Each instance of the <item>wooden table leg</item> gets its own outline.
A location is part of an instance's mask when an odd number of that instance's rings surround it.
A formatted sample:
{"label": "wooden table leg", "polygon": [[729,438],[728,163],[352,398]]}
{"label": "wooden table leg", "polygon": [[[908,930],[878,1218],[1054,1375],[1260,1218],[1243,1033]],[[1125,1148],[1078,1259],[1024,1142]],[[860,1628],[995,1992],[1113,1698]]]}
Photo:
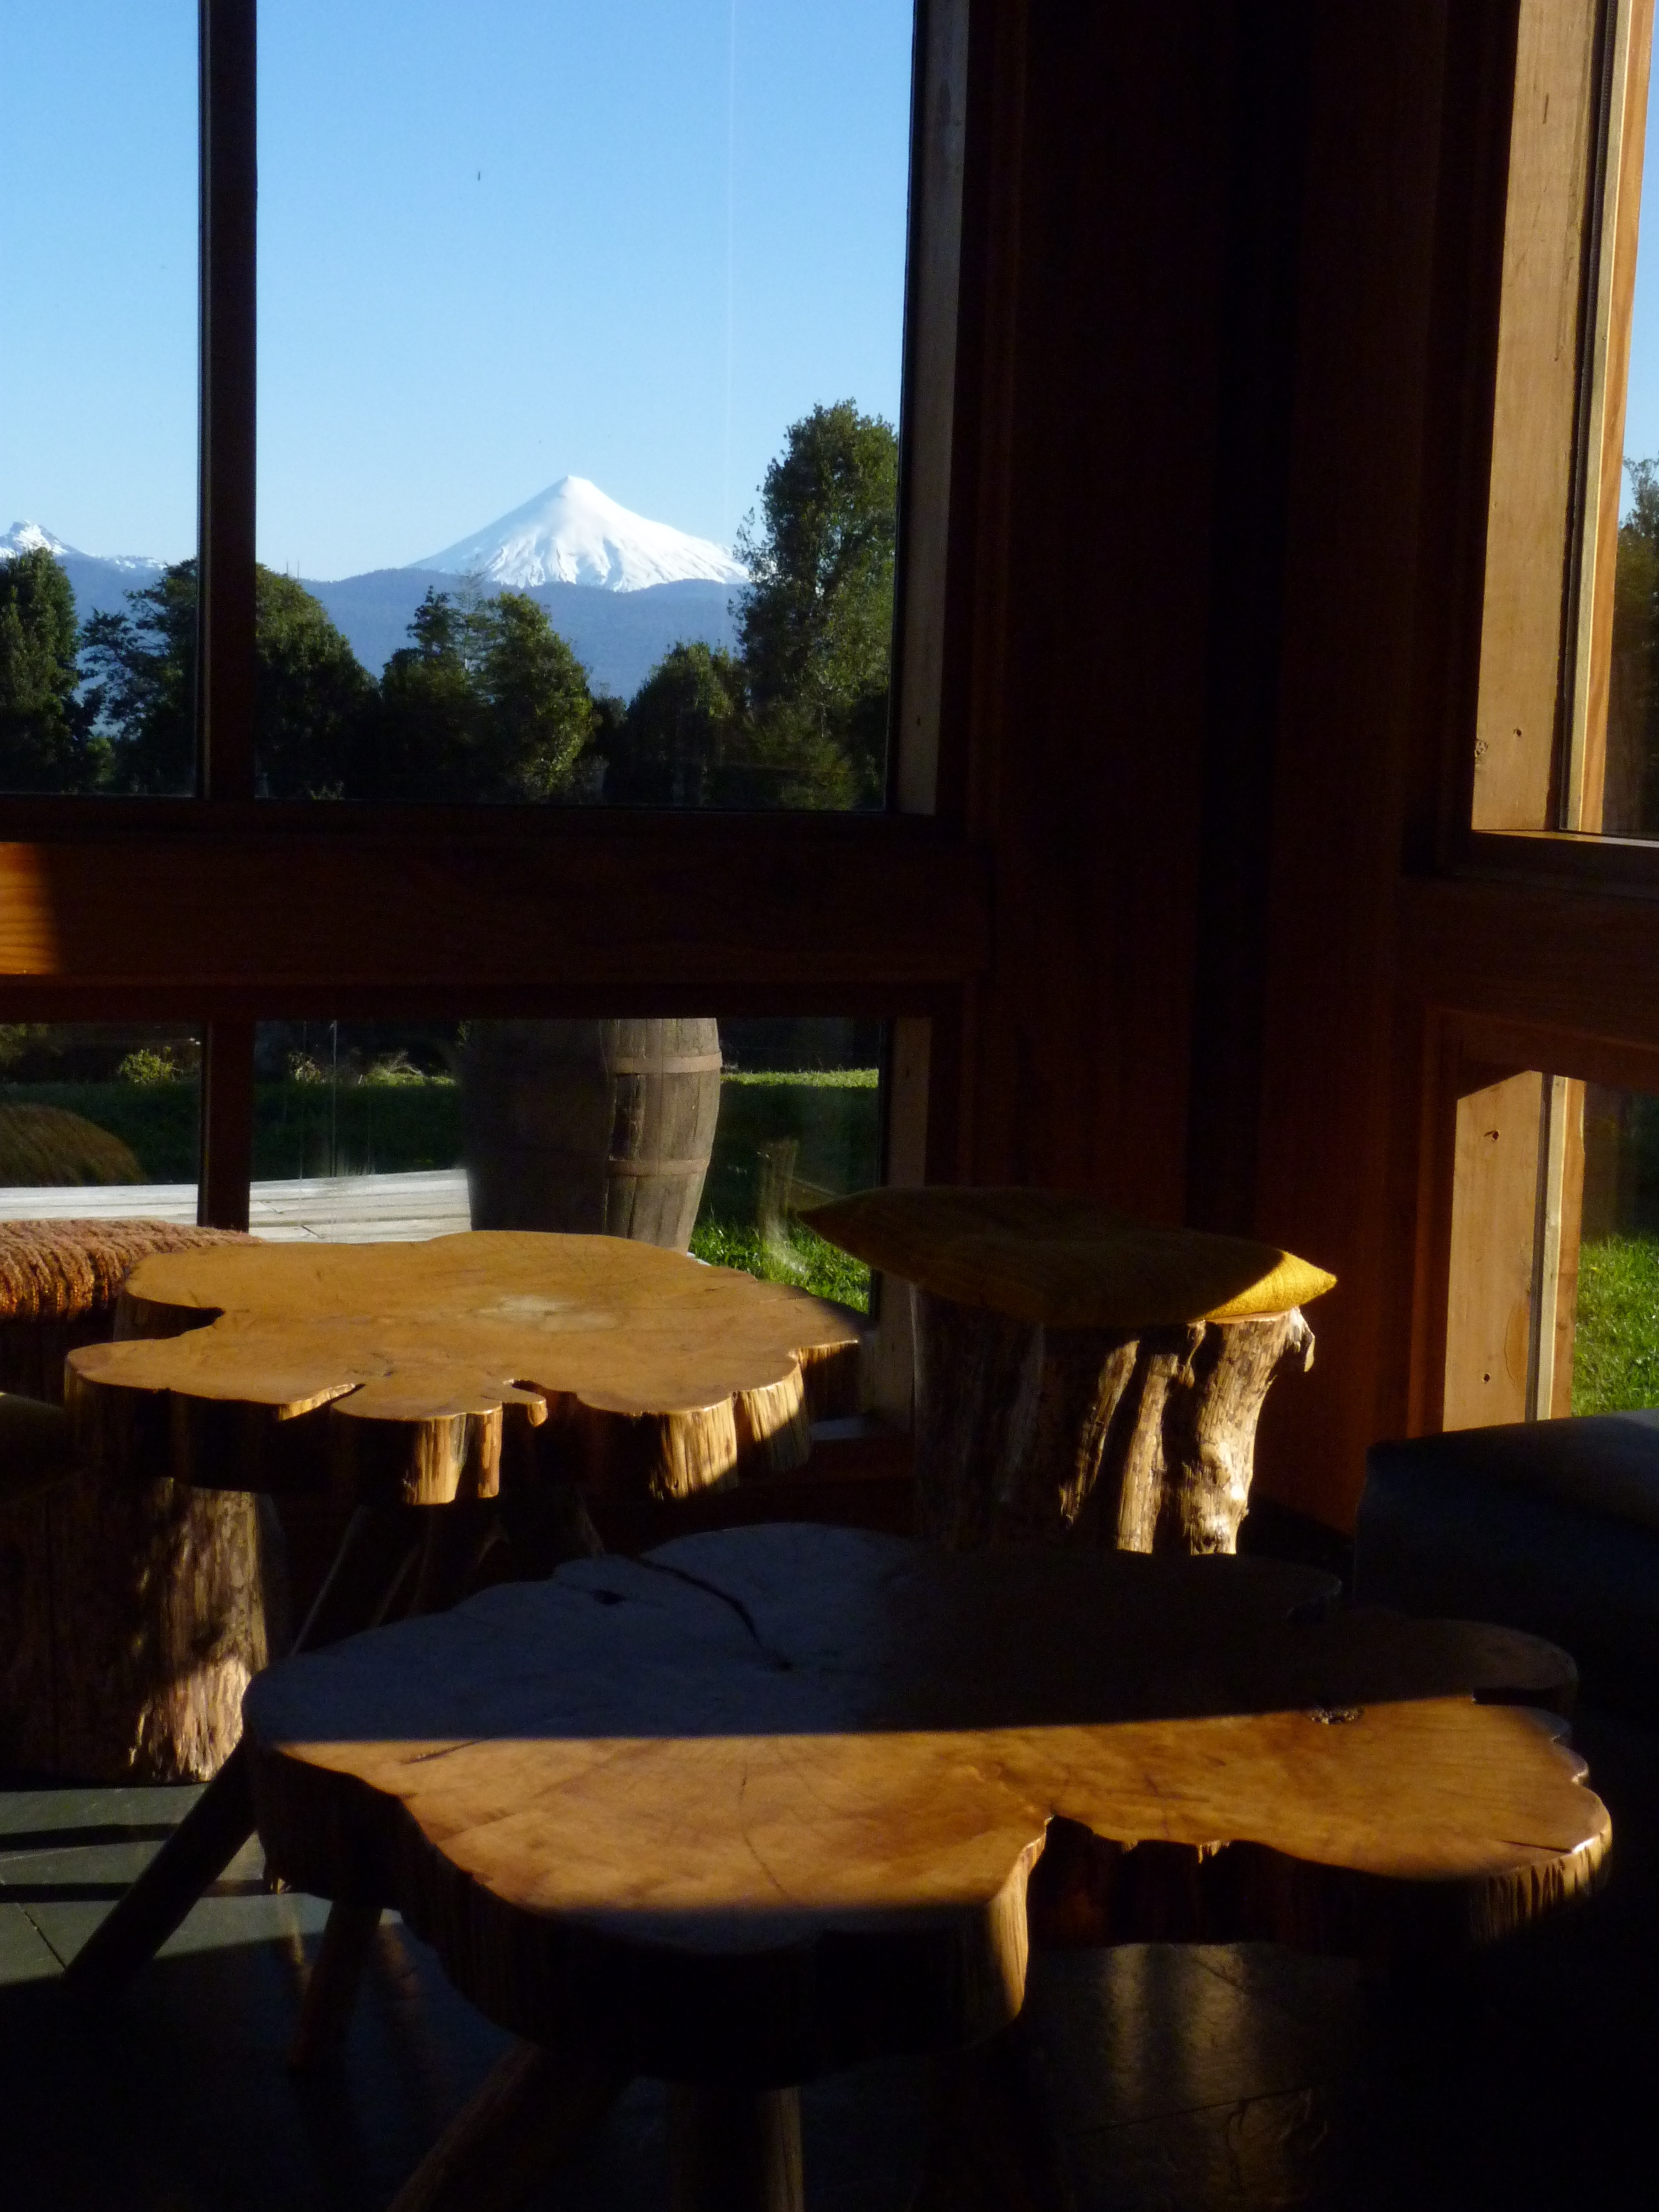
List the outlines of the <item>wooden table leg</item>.
{"label": "wooden table leg", "polygon": [[673,2083],[670,2090],[672,2212],[805,2212],[799,2091],[793,2088],[766,2090]]}
{"label": "wooden table leg", "polygon": [[627,2076],[599,2058],[576,2063],[531,2044],[520,2043],[501,2059],[398,2192],[389,2212],[513,2212],[565,2160],[577,2151],[627,2084]]}
{"label": "wooden table leg", "polygon": [[287,2059],[291,2071],[304,2071],[337,2051],[344,2038],[373,1942],[382,1918],[382,1906],[342,1899],[332,1902],[317,1956],[304,1988],[299,2020]]}
{"label": "wooden table leg", "polygon": [[[161,1948],[252,1833],[255,1824],[244,1755],[238,1746],[187,1814],[64,1970],[64,1986],[82,1994],[106,1994],[119,1987]],[[360,1510],[354,1515],[326,1581],[292,1648],[297,1650],[332,1642],[373,1618],[374,1601],[362,1594],[384,1589],[400,1575],[415,1541],[405,1516]]]}
{"label": "wooden table leg", "polygon": [[1028,2032],[1022,2019],[988,2041],[936,2059],[923,2173],[908,2212],[1058,2212],[1071,2201],[1059,2172],[1051,2136],[1033,2076]]}
{"label": "wooden table leg", "polygon": [[80,1993],[103,1993],[120,1987],[176,1930],[209,1883],[221,1874],[252,1832],[254,1824],[245,1751],[239,1744],[183,1820],[64,1970],[64,1985]]}

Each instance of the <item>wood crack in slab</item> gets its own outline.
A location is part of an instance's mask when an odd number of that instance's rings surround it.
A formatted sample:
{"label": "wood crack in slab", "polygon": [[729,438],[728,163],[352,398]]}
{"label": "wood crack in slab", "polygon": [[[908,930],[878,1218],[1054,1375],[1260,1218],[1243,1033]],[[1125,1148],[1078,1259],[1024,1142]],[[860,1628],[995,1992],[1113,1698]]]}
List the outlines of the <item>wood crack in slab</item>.
{"label": "wood crack in slab", "polygon": [[779,1672],[794,1672],[793,1662],[766,1643],[750,1611],[740,1598],[700,1577],[662,1559],[646,1555],[635,1562],[638,1566],[671,1577],[683,1583],[700,1590],[728,1607],[738,1618],[760,1652]]}

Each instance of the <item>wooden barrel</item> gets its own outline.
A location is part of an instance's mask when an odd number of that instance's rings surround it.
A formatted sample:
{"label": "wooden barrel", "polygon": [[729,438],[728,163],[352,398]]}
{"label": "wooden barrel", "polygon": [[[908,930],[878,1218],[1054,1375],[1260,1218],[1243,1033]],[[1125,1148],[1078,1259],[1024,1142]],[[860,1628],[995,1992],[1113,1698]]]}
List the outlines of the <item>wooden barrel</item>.
{"label": "wooden barrel", "polygon": [[518,1228],[617,1235],[684,1251],[696,1218],[720,1110],[720,1050],[717,1024],[711,1018],[490,1022],[473,1024],[463,1054],[461,1073],[471,1221],[478,1229]]}

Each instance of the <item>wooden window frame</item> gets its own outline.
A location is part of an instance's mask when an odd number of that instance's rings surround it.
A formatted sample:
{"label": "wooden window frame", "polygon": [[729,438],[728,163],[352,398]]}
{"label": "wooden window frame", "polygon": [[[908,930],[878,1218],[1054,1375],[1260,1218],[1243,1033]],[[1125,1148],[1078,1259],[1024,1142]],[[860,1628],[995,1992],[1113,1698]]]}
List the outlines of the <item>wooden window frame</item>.
{"label": "wooden window frame", "polygon": [[[1480,1255],[1493,1273],[1483,1340],[1473,1259],[1457,1274],[1454,1247],[1461,1191],[1477,1209],[1462,1107],[1512,1088],[1525,1072],[1556,1111],[1529,1132],[1538,1159],[1524,1404],[1491,1418],[1540,1417],[1568,1411],[1570,1377],[1540,1261],[1548,1261],[1563,1102],[1577,1082],[1659,1092],[1659,842],[1601,834],[1613,596],[1654,0],[1520,0],[1505,96],[1517,131],[1553,99],[1553,177],[1529,173],[1539,144],[1510,139],[1504,205],[1509,234],[1486,245],[1492,327],[1480,560],[1484,583],[1480,672],[1470,672],[1468,719],[1455,712],[1445,731],[1439,829],[1432,856],[1401,876],[1397,896],[1395,963],[1403,1001],[1419,1011],[1423,1105],[1410,1412],[1414,1431],[1472,1418],[1470,1379],[1448,1376],[1459,1327],[1492,1353],[1501,1334],[1502,1254]],[[1565,506],[1538,432],[1540,410],[1571,429]],[[1509,631],[1556,635],[1553,665],[1505,669]],[[1571,77],[1589,100],[1575,130],[1589,171],[1579,178],[1558,97]],[[1513,1213],[1533,1206],[1529,1164],[1518,1157]],[[1571,293],[1577,320],[1567,356],[1553,329]],[[1533,81],[1540,52],[1559,73],[1555,84]]]}
{"label": "wooden window frame", "polygon": [[175,801],[36,798],[0,800],[0,992],[13,1015],[31,1019],[190,1018],[204,1026],[200,1219],[245,1228],[252,1164],[253,1027],[258,1018],[313,1016],[653,1012],[848,1013],[898,1018],[907,1040],[890,1103],[889,1153],[902,1172],[925,1172],[930,1039],[948,1030],[988,951],[989,868],[955,821],[938,817],[940,672],[963,173],[968,0],[919,0],[916,12],[891,807],[878,816],[674,814],[616,810],[288,804],[255,799],[253,743],[257,180],[257,0],[200,0],[200,337],[198,796]]}

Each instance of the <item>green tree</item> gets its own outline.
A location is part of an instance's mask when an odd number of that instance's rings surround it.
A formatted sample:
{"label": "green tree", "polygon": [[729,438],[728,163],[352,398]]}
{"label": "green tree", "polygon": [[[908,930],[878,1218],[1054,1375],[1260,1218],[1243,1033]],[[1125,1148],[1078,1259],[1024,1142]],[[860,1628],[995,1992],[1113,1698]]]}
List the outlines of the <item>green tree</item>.
{"label": "green tree", "polygon": [[94,735],[95,700],[81,696],[77,654],[79,631],[73,592],[66,571],[48,549],[34,547],[0,564],[0,787],[10,792],[69,793],[90,789],[100,780],[105,750]]}
{"label": "green tree", "polygon": [[761,493],[761,516],[746,522],[737,545],[752,579],[734,605],[751,710],[750,771],[757,784],[771,781],[781,803],[841,805],[878,805],[884,794],[893,609],[897,495],[897,441],[891,425],[847,400],[817,408],[787,428],[783,452],[769,466]]}
{"label": "green tree", "polygon": [[526,594],[505,592],[487,599],[471,591],[454,598],[430,588],[409,625],[413,642],[393,654],[382,677],[368,783],[376,796],[456,801],[542,800],[580,795],[596,714],[584,671],[538,603]]}
{"label": "green tree", "polygon": [[[359,773],[374,687],[345,639],[318,601],[295,580],[260,566],[256,571],[255,745],[261,787],[274,797],[348,796]],[[96,614],[85,627],[85,658],[100,680],[99,720],[109,739],[107,785],[116,790],[149,793],[188,792],[195,781],[196,566],[191,560],[170,566],[155,585],[127,595],[128,611]]]}
{"label": "green tree", "polygon": [[484,705],[491,776],[501,795],[525,799],[549,799],[569,793],[580,757],[593,732],[595,710],[585,670],[566,641],[554,630],[544,608],[526,594],[504,590],[484,607],[483,644],[476,678]]}
{"label": "green tree", "polygon": [[1615,574],[1606,774],[1606,827],[1626,834],[1659,825],[1659,461],[1646,459],[1626,463],[1632,495],[1629,510],[1620,528]]}
{"label": "green tree", "polygon": [[256,763],[262,789],[270,797],[348,797],[361,777],[361,760],[374,699],[374,686],[347,640],[317,599],[295,580],[261,567],[256,570]]}
{"label": "green tree", "polygon": [[604,798],[612,803],[672,806],[741,803],[742,793],[733,796],[732,782],[741,778],[745,734],[743,721],[744,697],[742,666],[727,653],[699,641],[674,645],[636,692],[618,726],[606,733]]}
{"label": "green tree", "polygon": [[94,613],[83,631],[84,659],[98,683],[100,724],[110,743],[107,784],[117,791],[152,794],[188,793],[195,781],[194,692],[197,589],[194,561],[169,566],[154,585],[126,594],[126,611]]}

